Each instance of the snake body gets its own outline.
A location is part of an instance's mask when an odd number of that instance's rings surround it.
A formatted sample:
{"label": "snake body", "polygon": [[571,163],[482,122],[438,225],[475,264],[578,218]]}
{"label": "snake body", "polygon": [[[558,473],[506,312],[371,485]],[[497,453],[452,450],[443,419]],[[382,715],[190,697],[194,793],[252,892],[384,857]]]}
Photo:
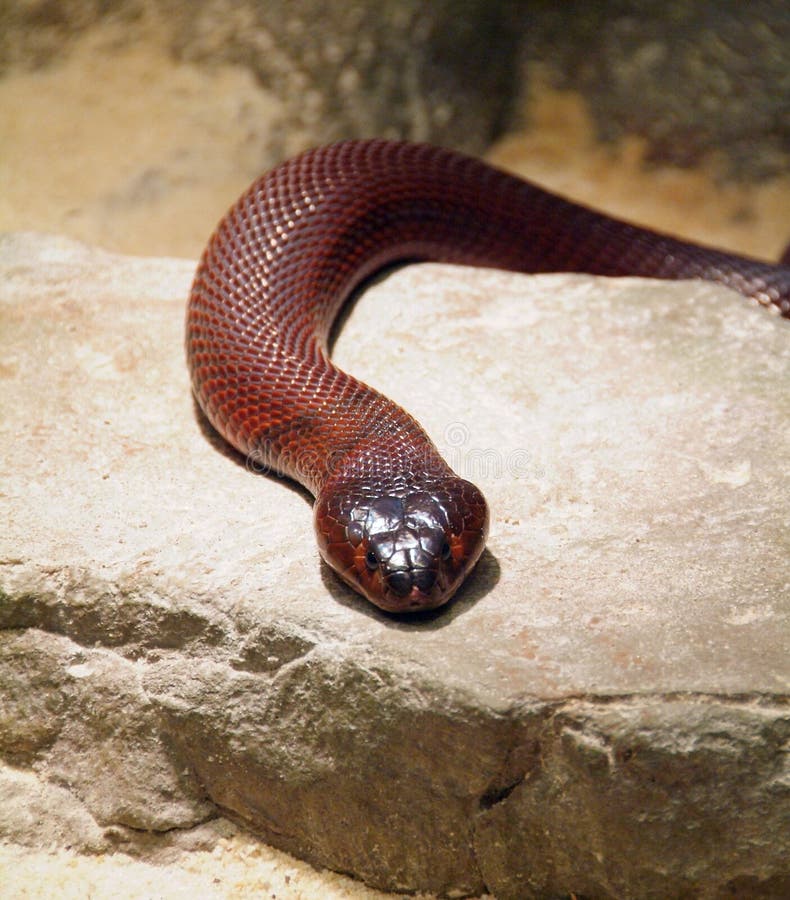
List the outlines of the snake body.
{"label": "snake body", "polygon": [[347,141],[312,150],[282,164],[252,184],[219,224],[200,261],[188,303],[186,345],[194,393],[207,417],[225,439],[260,465],[296,479],[315,496],[314,521],[320,554],[343,579],[380,608],[396,612],[437,607],[449,599],[473,567],[485,546],[488,510],[480,490],[453,473],[417,422],[398,405],[335,366],[328,355],[329,332],[346,298],[379,268],[397,261],[431,260],[528,272],[571,271],[610,276],[637,275],[669,279],[702,278],[720,282],[790,318],[790,269],[685,242],[622,222],[573,203],[468,156],[430,145],[380,140]]}

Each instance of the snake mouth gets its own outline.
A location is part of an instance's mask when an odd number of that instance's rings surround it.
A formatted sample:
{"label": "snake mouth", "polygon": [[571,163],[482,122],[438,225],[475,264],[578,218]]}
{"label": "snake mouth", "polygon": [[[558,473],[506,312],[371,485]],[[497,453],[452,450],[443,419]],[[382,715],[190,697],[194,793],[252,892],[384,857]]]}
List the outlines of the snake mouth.
{"label": "snake mouth", "polygon": [[406,594],[398,594],[388,590],[382,595],[371,598],[374,603],[386,612],[398,613],[417,612],[425,610],[431,610],[441,606],[449,600],[451,595],[438,590],[424,591],[414,584]]}
{"label": "snake mouth", "polygon": [[400,567],[390,568],[385,563],[381,568],[378,594],[373,601],[381,607],[390,611],[404,612],[436,608],[448,600],[451,592],[447,590],[447,578],[440,565]]}

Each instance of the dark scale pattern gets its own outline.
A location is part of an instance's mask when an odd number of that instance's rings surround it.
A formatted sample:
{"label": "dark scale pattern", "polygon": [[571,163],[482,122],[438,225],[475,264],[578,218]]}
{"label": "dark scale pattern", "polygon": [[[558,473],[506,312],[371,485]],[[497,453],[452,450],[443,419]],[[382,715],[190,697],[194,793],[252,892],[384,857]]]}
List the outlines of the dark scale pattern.
{"label": "dark scale pattern", "polygon": [[353,289],[383,265],[399,260],[434,260],[531,272],[568,271],[676,279],[695,277],[720,282],[790,317],[790,270],[687,243],[623,223],[574,204],[469,157],[427,145],[377,140],[346,142],[308,152],[283,164],[254,183],[223,219],[208,244],[195,277],[187,314],[187,353],[195,394],[212,424],[231,443],[263,468],[269,467],[297,479],[316,496],[315,521],[321,553],[344,579],[381,607],[397,611],[438,606],[450,597],[482,552],[487,525],[486,503],[475,487],[453,475],[417,423],[392,402],[335,367],[328,358],[327,341],[335,316]]}

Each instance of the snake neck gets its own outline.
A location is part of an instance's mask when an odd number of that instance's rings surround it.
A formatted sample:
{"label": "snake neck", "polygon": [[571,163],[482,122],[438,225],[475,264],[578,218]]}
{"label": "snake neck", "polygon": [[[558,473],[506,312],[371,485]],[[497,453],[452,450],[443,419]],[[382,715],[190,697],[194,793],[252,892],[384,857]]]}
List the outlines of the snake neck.
{"label": "snake neck", "polygon": [[[384,490],[398,496],[410,486],[424,487],[453,474],[434,445],[414,418],[379,392],[354,380],[324,358],[317,364],[303,366],[302,376],[315,386],[315,392],[307,396],[296,394],[288,404],[279,402],[276,412],[265,421],[245,419],[238,434],[233,434],[234,442],[261,471],[276,471],[297,481],[318,498],[330,485],[335,489],[341,485],[366,493],[380,493]],[[255,384],[254,389],[262,395],[272,395],[277,375],[268,376]],[[336,403],[326,402],[330,397],[340,397]]]}
{"label": "snake neck", "polygon": [[333,449],[322,461],[312,480],[316,499],[328,492],[345,491],[359,496],[374,497],[384,495],[403,497],[409,491],[430,489],[434,486],[456,476],[419,425],[399,409],[392,419],[382,418],[367,432],[343,443],[333,442]]}

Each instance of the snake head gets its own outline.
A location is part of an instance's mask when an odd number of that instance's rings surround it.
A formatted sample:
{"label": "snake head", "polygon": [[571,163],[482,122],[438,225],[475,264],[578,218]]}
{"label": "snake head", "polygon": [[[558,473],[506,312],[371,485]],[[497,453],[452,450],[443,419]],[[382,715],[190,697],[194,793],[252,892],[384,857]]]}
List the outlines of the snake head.
{"label": "snake head", "polygon": [[487,505],[480,491],[468,481],[452,476],[424,489],[398,489],[373,496],[366,490],[342,486],[323,492],[316,503],[314,517],[319,549],[324,560],[350,585],[378,607],[390,612],[408,612],[435,608],[447,602],[474,566],[485,546],[488,523]]}

